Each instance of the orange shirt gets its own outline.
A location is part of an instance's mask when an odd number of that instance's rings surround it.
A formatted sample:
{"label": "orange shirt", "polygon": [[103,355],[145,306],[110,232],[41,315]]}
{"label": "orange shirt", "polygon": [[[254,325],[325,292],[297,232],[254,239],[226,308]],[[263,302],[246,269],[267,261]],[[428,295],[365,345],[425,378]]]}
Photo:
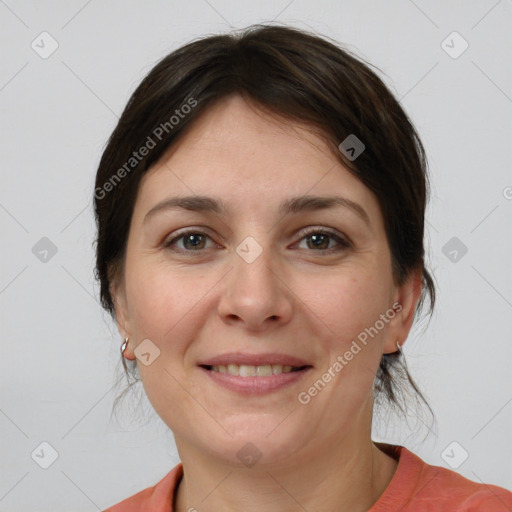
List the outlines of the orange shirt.
{"label": "orange shirt", "polygon": [[[471,481],[453,471],[437,466],[429,465],[405,447],[379,444],[398,461],[398,466],[391,481],[381,496],[368,512],[508,512],[512,510],[512,492],[500,487]],[[181,462],[154,486],[147,488],[104,511],[105,512],[174,512],[174,494],[183,474],[183,467]]]}

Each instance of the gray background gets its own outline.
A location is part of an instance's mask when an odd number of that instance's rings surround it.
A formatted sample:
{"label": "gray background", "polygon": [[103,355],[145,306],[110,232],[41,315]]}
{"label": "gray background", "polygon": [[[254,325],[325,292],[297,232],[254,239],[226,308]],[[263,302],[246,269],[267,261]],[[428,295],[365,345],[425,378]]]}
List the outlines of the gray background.
{"label": "gray background", "polygon": [[[512,97],[512,1],[393,1],[264,0],[257,3],[221,0],[161,1],[83,1],[28,2],[0,0],[0,100],[2,135],[0,207],[1,241],[0,309],[1,313],[0,511],[96,511],[159,481],[178,461],[172,435],[142,395],[142,407],[136,408],[138,397],[127,396],[125,418],[118,423],[110,415],[114,397],[124,388],[119,357],[120,335],[98,303],[98,288],[93,278],[95,229],[92,208],[95,172],[105,143],[134,88],[160,57],[195,37],[273,19],[323,33],[339,41],[380,68],[417,127],[428,150],[433,186],[428,212],[427,257],[438,282],[439,298],[435,315],[427,329],[415,328],[403,349],[410,368],[436,413],[437,427],[424,439],[428,429],[412,414],[409,422],[390,419],[375,428],[375,439],[404,444],[430,463],[455,469],[468,478],[512,488],[512,445],[510,436],[512,415],[511,363],[512,277],[510,270],[512,203],[511,141]],[[59,457],[45,470],[41,466],[51,462],[52,449]],[[53,43],[59,47],[48,56]]]}

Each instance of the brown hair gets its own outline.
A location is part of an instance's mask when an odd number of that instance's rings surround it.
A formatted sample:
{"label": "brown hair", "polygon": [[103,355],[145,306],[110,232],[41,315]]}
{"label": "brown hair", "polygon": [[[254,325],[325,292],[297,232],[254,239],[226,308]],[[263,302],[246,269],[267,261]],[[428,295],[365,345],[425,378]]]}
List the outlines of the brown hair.
{"label": "brown hair", "polygon": [[[272,114],[304,123],[321,134],[344,166],[375,194],[382,212],[391,253],[393,277],[397,285],[403,284],[412,271],[421,269],[423,286],[414,317],[422,310],[427,293],[430,299],[429,314],[433,312],[435,297],[434,282],[424,263],[424,217],[429,187],[425,151],[414,127],[397,100],[367,63],[356,57],[333,41],[292,27],[273,24],[251,26],[239,32],[200,38],[177,49],[158,62],[132,94],[105,148],[97,172],[94,204],[98,232],[95,276],[100,281],[102,306],[115,318],[114,307],[109,285],[123,275],[129,226],[140,182],[145,173],[210,104],[231,94],[239,94]],[[401,404],[404,390],[403,378],[428,407],[426,401],[410,376],[398,352],[383,355],[375,382],[375,397],[384,396],[390,404],[405,412]],[[365,144],[365,150],[354,160],[337,147],[350,135],[354,135]],[[127,377],[128,370],[122,357]]]}

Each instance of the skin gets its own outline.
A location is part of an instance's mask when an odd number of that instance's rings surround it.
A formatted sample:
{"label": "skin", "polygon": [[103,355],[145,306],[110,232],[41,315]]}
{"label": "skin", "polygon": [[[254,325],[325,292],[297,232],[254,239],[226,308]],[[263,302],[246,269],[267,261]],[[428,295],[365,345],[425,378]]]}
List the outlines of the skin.
{"label": "skin", "polygon": [[[185,473],[176,495],[176,511],[183,512],[193,507],[199,511],[366,511],[376,502],[392,478],[398,463],[371,442],[373,380],[383,353],[392,352],[407,338],[421,289],[420,273],[416,271],[402,287],[395,286],[391,271],[391,257],[377,198],[334,157],[323,140],[303,126],[271,116],[234,94],[211,106],[141,181],[129,233],[124,273],[112,287],[119,332],[131,338],[124,356],[135,359],[134,351],[143,339],[150,339],[162,352],[148,367],[138,361],[140,376],[147,396],[157,413],[173,432]],[[277,352],[299,356],[314,366],[306,377],[286,388],[259,396],[241,396],[216,384],[196,366],[199,361],[230,351],[252,353]],[[396,301],[403,307],[306,406],[297,400],[350,346],[357,335],[377,321]],[[277,207],[284,199],[308,194],[343,196],[360,204],[369,215],[369,226],[348,208],[339,207],[279,217]],[[143,224],[144,215],[157,203],[170,197],[195,194],[219,197],[230,207],[227,216],[176,209],[159,213]],[[329,237],[318,249],[303,229],[308,226],[333,229],[352,244],[347,249]],[[264,250],[254,262],[248,263],[235,252],[238,245],[251,235]],[[251,467],[243,466],[236,453],[249,441],[261,452],[261,459]],[[189,227],[208,236],[197,239],[199,250],[183,237],[172,247],[163,247],[180,229]]]}

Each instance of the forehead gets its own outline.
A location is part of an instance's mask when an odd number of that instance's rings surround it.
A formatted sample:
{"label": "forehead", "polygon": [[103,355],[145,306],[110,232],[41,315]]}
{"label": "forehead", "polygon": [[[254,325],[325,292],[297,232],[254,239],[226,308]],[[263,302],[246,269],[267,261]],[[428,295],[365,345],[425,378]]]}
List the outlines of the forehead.
{"label": "forehead", "polygon": [[205,111],[183,135],[146,174],[141,182],[136,209],[144,213],[158,202],[175,195],[212,195],[225,198],[225,202],[235,210],[262,209],[262,200],[267,209],[282,203],[283,198],[302,195],[330,195],[336,193],[363,204],[371,218],[379,215],[376,198],[357,178],[350,173],[332,153],[324,140],[305,125],[271,115],[262,111],[239,96],[230,96],[219,101]]}

